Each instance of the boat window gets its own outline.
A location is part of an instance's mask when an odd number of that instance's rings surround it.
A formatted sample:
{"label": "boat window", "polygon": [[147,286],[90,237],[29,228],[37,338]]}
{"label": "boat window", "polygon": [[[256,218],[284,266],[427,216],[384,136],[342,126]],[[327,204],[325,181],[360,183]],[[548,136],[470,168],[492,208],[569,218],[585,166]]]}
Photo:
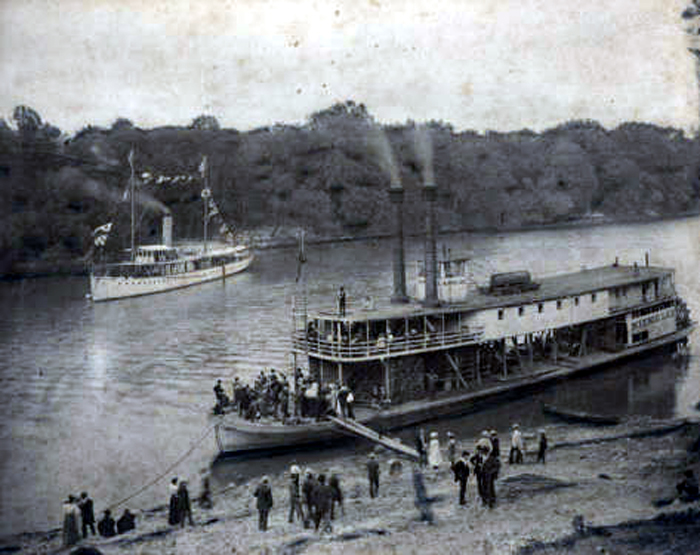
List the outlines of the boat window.
{"label": "boat window", "polygon": [[504,311],[503,309],[499,309],[498,312],[498,318],[499,320],[503,320],[504,318]]}
{"label": "boat window", "polygon": [[579,297],[575,297],[574,300],[575,305],[578,306],[579,304]]}
{"label": "boat window", "polygon": [[591,302],[594,303],[595,303],[597,298],[596,293],[592,293],[591,296]]}
{"label": "boat window", "polygon": [[524,310],[525,310],[523,306],[522,306],[518,308],[518,312],[519,316],[523,316],[524,314]]}
{"label": "boat window", "polygon": [[538,312],[541,313],[542,313],[544,308],[544,304],[543,303],[539,303],[538,306]]}
{"label": "boat window", "polygon": [[557,300],[557,308],[558,310],[562,309],[562,302],[561,300]]}

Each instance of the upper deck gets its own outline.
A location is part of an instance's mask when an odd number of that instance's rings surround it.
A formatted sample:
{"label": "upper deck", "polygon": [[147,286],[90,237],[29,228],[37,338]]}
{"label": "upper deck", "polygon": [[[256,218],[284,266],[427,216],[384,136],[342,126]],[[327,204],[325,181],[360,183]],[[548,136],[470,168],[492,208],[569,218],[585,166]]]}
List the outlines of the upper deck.
{"label": "upper deck", "polygon": [[492,294],[485,288],[476,288],[461,302],[443,303],[437,307],[427,307],[415,301],[404,304],[391,304],[388,300],[374,308],[349,306],[343,316],[336,311],[320,312],[303,318],[306,329],[297,329],[294,340],[295,351],[329,360],[361,360],[437,350],[553,329],[602,319],[675,296],[674,269],[660,267],[612,265],[539,279],[537,288],[510,294]]}

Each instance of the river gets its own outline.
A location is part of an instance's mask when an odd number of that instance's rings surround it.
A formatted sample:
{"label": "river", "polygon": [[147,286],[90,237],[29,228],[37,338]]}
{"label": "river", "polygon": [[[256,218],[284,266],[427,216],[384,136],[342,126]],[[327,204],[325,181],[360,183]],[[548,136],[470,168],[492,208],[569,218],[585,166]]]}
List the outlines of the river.
{"label": "river", "polygon": [[[248,271],[227,280],[170,293],[93,305],[86,299],[88,280],[83,277],[34,279],[0,284],[1,326],[0,359],[0,535],[59,527],[61,503],[69,493],[90,492],[98,510],[139,489],[178,460],[211,423],[212,388],[217,378],[250,377],[266,367],[284,368],[290,362],[291,304],[296,274],[296,249],[263,250]],[[652,264],[676,268],[677,291],[685,298],[695,319],[700,319],[700,218],[673,221],[495,234],[459,234],[440,238],[440,250],[449,248],[453,257],[470,256],[475,280],[486,283],[491,272],[529,269],[535,277],[612,263],[618,256],[621,263],[642,262],[649,251]],[[573,408],[613,414],[649,414],[659,417],[697,415],[693,405],[700,399],[699,335],[693,332],[690,362],[682,367],[660,356],[637,360],[609,370],[552,386],[538,395],[487,409],[482,413],[435,424],[438,429],[453,429],[460,437],[471,437],[484,427],[495,428],[505,434],[514,419],[531,428],[542,424],[539,398]],[[339,285],[346,285],[349,306],[361,299],[391,295],[391,242],[375,240],[309,246],[306,271],[310,308],[329,306]],[[280,470],[289,458],[283,457],[267,460],[229,461],[215,466],[215,484]],[[189,478],[196,495],[201,471],[210,470],[217,451],[211,435],[170,473]],[[128,507],[139,509],[161,504],[167,499],[166,479],[131,500]],[[408,240],[407,260],[422,257],[420,240]],[[348,444],[314,457],[327,457],[365,446]]]}

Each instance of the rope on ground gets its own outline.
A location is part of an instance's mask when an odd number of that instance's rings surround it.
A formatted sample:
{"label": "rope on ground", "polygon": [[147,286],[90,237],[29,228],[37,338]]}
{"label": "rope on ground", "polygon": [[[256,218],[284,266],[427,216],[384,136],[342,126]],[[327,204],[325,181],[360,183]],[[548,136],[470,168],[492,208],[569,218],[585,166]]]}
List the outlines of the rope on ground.
{"label": "rope on ground", "polygon": [[137,496],[155,484],[169,474],[182,462],[208,437],[218,424],[219,423],[206,427],[204,434],[191,445],[187,451],[163,471],[154,478],[133,493],[117,502],[108,505],[109,510],[113,510],[123,504]]}

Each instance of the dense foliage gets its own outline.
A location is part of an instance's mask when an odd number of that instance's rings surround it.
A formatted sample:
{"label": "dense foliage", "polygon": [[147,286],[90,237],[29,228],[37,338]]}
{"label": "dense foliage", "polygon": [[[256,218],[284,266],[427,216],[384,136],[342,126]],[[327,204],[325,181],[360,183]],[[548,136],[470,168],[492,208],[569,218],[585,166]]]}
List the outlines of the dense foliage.
{"label": "dense foliage", "polygon": [[[208,178],[218,205],[227,221],[238,229],[267,229],[276,234],[303,227],[313,234],[329,237],[388,233],[392,219],[388,193],[391,182],[405,187],[408,232],[419,232],[423,221],[422,183],[432,171],[439,194],[439,223],[442,230],[473,228],[514,228],[580,220],[602,221],[678,215],[698,209],[700,193],[696,177],[697,145],[677,130],[643,123],[627,123],[609,131],[593,121],[572,121],[541,133],[524,130],[512,133],[457,131],[438,121],[419,129],[411,122],[401,126],[378,126],[362,105],[348,101],[312,115],[304,126],[279,125],[243,133],[221,128],[214,117],[198,116],[188,127],[165,127],[141,130],[125,119],[119,119],[108,129],[89,126],[68,138],[29,107],[19,106],[13,114],[14,126],[0,119],[0,273],[10,273],[35,267],[65,267],[68,261],[81,262],[93,249],[93,229],[111,220],[116,225],[106,247],[115,251],[128,245],[129,207],[124,194],[130,175],[128,155],[133,148],[135,173],[139,178],[139,237],[144,242],[156,240],[163,206],[173,211],[176,238],[201,237],[202,207],[199,168],[203,154],[208,156]],[[428,140],[430,153],[421,152],[421,137]]]}

